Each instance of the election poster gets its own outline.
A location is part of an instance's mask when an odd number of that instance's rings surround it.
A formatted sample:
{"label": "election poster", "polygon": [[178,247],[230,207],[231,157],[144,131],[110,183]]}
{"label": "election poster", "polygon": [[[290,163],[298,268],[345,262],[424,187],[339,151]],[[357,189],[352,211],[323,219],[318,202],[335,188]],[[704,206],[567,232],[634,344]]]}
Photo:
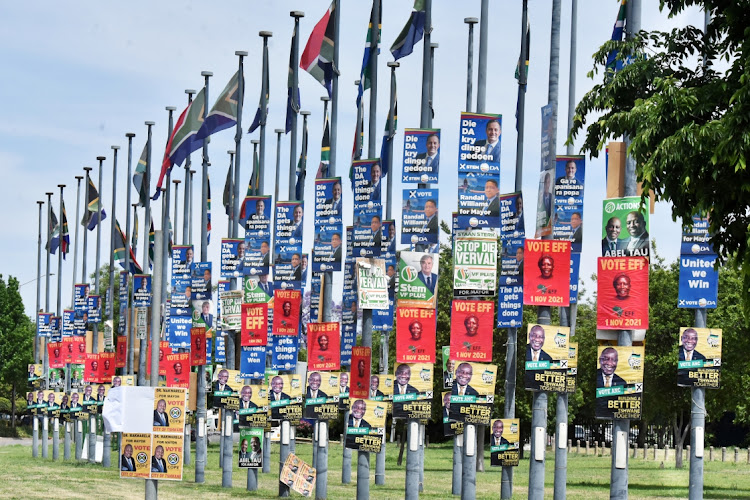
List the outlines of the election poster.
{"label": "election poster", "polygon": [[497,365],[469,362],[465,361],[458,364],[456,371],[456,377],[451,391],[450,402],[450,419],[458,421],[462,421],[466,424],[489,425],[494,403],[494,395],[497,376]]}
{"label": "election poster", "polygon": [[341,179],[337,178],[315,179],[315,236],[313,248],[313,272],[341,271],[343,248],[343,219],[342,188]]}
{"label": "election poster", "polygon": [[498,241],[497,234],[490,230],[473,230],[471,231],[458,231],[454,236],[454,297],[477,296],[494,296],[497,286],[497,267]]}
{"label": "election poster", "polygon": [[196,262],[193,267],[191,279],[192,294],[191,301],[210,301],[212,298],[212,262]]}
{"label": "election poster", "polygon": [[298,290],[287,289],[287,290],[278,289],[274,291],[274,302],[273,335],[290,335],[295,336],[299,333],[301,302],[302,291]]}
{"label": "election poster", "polygon": [[190,360],[190,353],[186,352],[181,353],[178,353],[166,355],[165,359],[166,371],[166,387],[174,387],[189,388]]}
{"label": "election poster", "polygon": [[440,129],[404,129],[404,153],[402,179],[402,183],[421,183],[426,184],[438,182],[440,157]]}
{"label": "election poster", "polygon": [[649,320],[648,297],[649,293],[648,282],[649,265],[647,259],[642,257],[599,257],[598,262],[597,293],[597,328],[604,330],[644,330],[648,329]]}
{"label": "election poster", "polygon": [[124,432],[121,434],[120,447],[120,478],[149,478],[151,471],[151,434],[147,433],[130,433]]}
{"label": "election poster", "polygon": [[260,303],[269,303],[273,298],[275,287],[273,282],[268,279],[269,275],[250,276],[246,276],[243,281],[244,298],[243,303],[257,304]]}
{"label": "election poster", "polygon": [[99,358],[99,354],[90,353],[86,353],[85,364],[84,381],[91,383],[100,383],[102,380],[102,368]]}
{"label": "election poster", "polygon": [[226,407],[228,403],[233,404],[232,400],[236,400],[239,388],[242,384],[242,380],[239,375],[239,371],[223,368],[215,370],[211,385],[211,391],[213,394],[213,407]]}
{"label": "election poster", "polygon": [[439,236],[439,218],[438,214],[439,202],[438,188],[432,189],[403,189],[401,244],[420,245],[433,244],[438,242]]}
{"label": "election poster", "polygon": [[555,169],[554,168],[547,170],[540,171],[536,213],[535,238],[542,238],[552,234],[554,203],[554,194],[552,189],[552,185]]}
{"label": "election poster", "polygon": [[274,279],[277,283],[277,287],[283,283],[286,287],[299,288],[302,280],[302,269],[301,265],[304,213],[303,202],[284,201],[276,203],[276,223],[274,255],[273,265],[274,269]]}
{"label": "election poster", "polygon": [[223,238],[221,241],[221,267],[220,272],[223,279],[237,278],[243,276],[244,272],[244,258],[246,250],[246,242],[242,239],[237,239]]}
{"label": "election poster", "polygon": [[718,301],[718,270],[714,268],[717,258],[716,254],[683,255],[680,256],[678,301],[678,308],[709,309],[716,309]]}
{"label": "election poster", "polygon": [[64,366],[63,357],[62,342],[49,342],[47,345],[49,368],[60,368]]}
{"label": "election poster", "polygon": [[567,377],[569,355],[568,342],[570,328],[557,326],[535,324],[529,323],[528,328],[527,344],[526,348],[524,381],[526,390],[554,392],[566,392],[567,388],[566,375]]}
{"label": "election poster", "polygon": [[450,359],[450,346],[442,346],[441,350],[441,354],[443,373],[443,389],[451,389],[453,385],[455,376],[455,368],[456,364],[455,360]]}
{"label": "election poster", "polygon": [[322,323],[308,323],[307,328],[307,339],[309,352],[308,357],[308,370],[324,370],[328,371],[340,369],[340,326],[339,322],[326,322]]}
{"label": "election poster", "polygon": [[628,197],[603,200],[602,237],[602,256],[608,257],[631,256],[649,257],[650,244],[649,239],[649,204],[648,197],[641,209],[641,196]]}
{"label": "election poster", "polygon": [[268,303],[250,304],[246,304],[242,303],[242,310],[241,346],[265,346],[267,342],[268,328],[267,323],[268,307]]}
{"label": "election poster", "polygon": [[359,309],[388,309],[389,305],[388,294],[388,279],[385,270],[385,260],[377,258],[364,258],[360,257],[356,259],[357,277],[357,289]]}
{"label": "election poster", "polygon": [[150,275],[135,275],[134,277],[133,304],[134,307],[151,307],[151,293],[152,288],[151,277]]}
{"label": "election poster", "polygon": [[716,254],[710,242],[710,235],[709,230],[710,222],[708,217],[699,215],[692,215],[692,226],[684,224],[682,230],[682,238],[680,251],[681,255],[709,255]]}
{"label": "election poster", "polygon": [[339,392],[339,374],[336,372],[318,371],[319,370],[309,369],[307,375],[307,384],[305,392],[305,403],[304,416],[307,418],[330,421],[331,420],[337,420],[339,414],[338,410],[340,397]]}
{"label": "election poster", "polygon": [[349,384],[350,373],[346,371],[341,371],[343,372],[339,372],[339,410],[347,410],[349,406],[350,400],[349,393],[350,395],[350,382]]}
{"label": "election poster", "polygon": [[399,308],[404,307],[412,307],[432,309],[436,309],[439,272],[439,255],[430,253],[401,251],[398,264],[398,286],[397,299]]}
{"label": "election poster", "polygon": [[240,222],[245,228],[245,251],[242,266],[243,275],[268,274],[271,263],[270,245],[272,240],[271,229],[271,221],[272,201],[271,196],[247,196],[243,203],[240,215]]}
{"label": "election poster", "polygon": [[541,154],[541,169],[542,171],[554,168],[555,158],[554,156],[556,140],[555,134],[557,121],[556,119],[555,106],[551,103],[541,107],[541,146],[540,150]]}
{"label": "election poster", "polygon": [[286,371],[291,370],[295,367],[298,358],[299,340],[300,336],[282,335],[278,336],[274,335],[269,338],[269,346],[271,346],[271,368],[275,370],[282,370]]}
{"label": "election poster", "polygon": [[151,479],[166,480],[174,480],[178,481],[182,480],[183,466],[183,451],[184,439],[181,428],[179,434],[168,434],[156,433],[152,434]]}
{"label": "election poster", "polygon": [[368,393],[370,382],[371,358],[371,347],[356,346],[352,348],[352,369],[350,373],[350,386],[349,395],[350,399],[367,399]]}
{"label": "election poster", "polygon": [[445,391],[441,393],[442,407],[441,413],[442,417],[444,435],[446,436],[463,435],[464,422],[460,421],[451,420],[450,415],[450,403],[451,395],[450,391]]}
{"label": "election poster", "polygon": [[187,391],[182,388],[155,387],[154,391],[153,424],[153,432],[168,433],[182,433],[184,428],[187,403]]}
{"label": "election poster", "polygon": [[630,419],[637,420],[641,418],[644,374],[644,346],[599,346],[597,350],[598,356],[596,379],[596,394],[595,417],[605,419]]}
{"label": "election poster", "polygon": [[581,254],[577,253],[571,252],[570,267],[570,305],[578,303],[578,299],[580,268],[580,264]]}
{"label": "election poster", "polygon": [[192,268],[194,264],[194,251],[192,246],[177,245],[173,245],[171,253],[172,269],[172,277],[175,278],[187,279],[191,277],[192,273]]}
{"label": "election poster", "polygon": [[497,322],[496,326],[499,328],[515,328],[521,326],[523,317],[523,282],[522,277],[504,276],[500,276],[498,290],[498,307]]}
{"label": "election poster", "polygon": [[369,399],[376,401],[389,401],[389,412],[392,399],[395,381],[393,375],[389,374],[372,374],[370,377],[370,382]]}
{"label": "election poster", "polygon": [[116,344],[115,351],[116,355],[115,362],[115,368],[125,368],[127,360],[127,335],[118,335],[116,338]]}
{"label": "election poster", "polygon": [[502,115],[494,114],[483,114],[467,112],[461,112],[460,141],[458,164],[458,172],[491,172],[499,175],[500,171],[501,135]]}
{"label": "election poster", "polygon": [[99,354],[100,368],[101,382],[106,383],[110,383],[114,374],[115,370],[116,361],[115,360],[116,354],[113,352],[103,352]]}
{"label": "election poster", "polygon": [[190,355],[191,353],[190,364],[192,366],[201,366],[206,364],[207,360],[207,340],[205,328],[201,327],[195,327],[191,329],[191,344]]}
{"label": "election poster", "polygon": [[265,370],[266,354],[266,346],[241,346],[240,357],[240,376],[244,379],[262,379]]}
{"label": "election poster", "polygon": [[298,493],[304,496],[308,497],[313,495],[315,491],[316,475],[316,470],[300,459],[293,453],[289,453],[280,473],[279,481],[285,484]]}
{"label": "election poster", "polygon": [[678,385],[688,387],[698,387],[720,389],[721,354],[722,344],[722,329],[717,329],[686,327],[681,326],[678,351]]}
{"label": "election poster", "polygon": [[568,368],[566,376],[566,385],[567,389],[566,392],[571,393],[575,393],[578,362],[578,342],[568,341]]}
{"label": "election poster", "polygon": [[285,375],[277,375],[271,378],[268,388],[269,402],[272,420],[288,420],[295,425],[299,422],[302,416],[303,382],[302,375],[296,374],[287,374]]}
{"label": "election poster", "polygon": [[353,224],[352,245],[355,257],[379,257],[381,249],[382,231],[381,227],[382,217],[381,191],[385,191],[382,185],[382,170],[378,159],[354,160],[351,167],[353,173],[352,186],[354,194],[353,213],[354,217]]}
{"label": "election poster", "polygon": [[450,345],[450,359],[460,362],[464,361],[481,362],[490,362],[492,358],[492,338],[494,318],[494,302],[478,300],[454,300],[452,303]]}
{"label": "election poster", "polygon": [[523,198],[521,192],[517,192],[500,196],[501,218],[501,274],[507,276],[514,276],[523,275],[523,262],[525,234],[523,203]]}
{"label": "election poster", "polygon": [[221,310],[220,326],[222,331],[241,331],[241,321],[243,290],[227,290],[220,292]]}
{"label": "election poster", "polygon": [[518,466],[520,458],[520,419],[496,419],[492,421],[490,440],[491,466]]}
{"label": "election poster", "polygon": [[375,401],[367,399],[358,399],[352,398],[346,430],[346,437],[345,446],[349,449],[376,453],[380,451],[383,442],[387,412],[387,403],[380,401]]}
{"label": "election poster", "polygon": [[524,274],[523,278],[524,290],[524,305],[547,306],[557,306],[568,307],[570,302],[570,241],[540,240],[527,239],[525,243],[524,260]]}
{"label": "election poster", "polygon": [[264,436],[264,428],[241,428],[239,432],[240,433],[238,447],[238,468],[251,468],[260,469],[263,465],[263,459],[262,444]]}
{"label": "election poster", "polygon": [[556,161],[554,196],[553,239],[566,240],[571,241],[573,253],[580,253],[582,245],[583,202],[584,196],[585,162],[584,156],[557,156]]}
{"label": "election poster", "polygon": [[268,389],[261,385],[244,385],[240,391],[238,415],[238,419],[240,427],[254,427],[265,428],[267,424],[269,407],[268,393]]}
{"label": "election poster", "polygon": [[496,229],[500,227],[500,198],[499,194],[500,178],[499,173],[490,171],[458,171],[458,228],[463,229]]}
{"label": "election poster", "polygon": [[396,364],[395,373],[396,382],[393,395],[393,418],[398,418],[422,420],[431,418],[433,391],[433,381],[434,365],[429,363],[403,363]]}
{"label": "election poster", "polygon": [[396,311],[396,363],[415,363],[419,362],[434,363],[436,350],[436,310],[407,307],[399,307]]}

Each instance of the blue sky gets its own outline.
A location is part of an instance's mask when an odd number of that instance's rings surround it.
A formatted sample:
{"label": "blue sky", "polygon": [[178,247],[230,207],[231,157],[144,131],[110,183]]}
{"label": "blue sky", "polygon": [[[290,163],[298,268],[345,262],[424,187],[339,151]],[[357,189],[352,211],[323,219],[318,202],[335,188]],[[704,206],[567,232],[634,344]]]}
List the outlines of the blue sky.
{"label": "blue sky", "polygon": [[[75,225],[75,175],[82,175],[84,166],[97,166],[96,156],[106,156],[102,198],[109,214],[112,200],[112,145],[119,145],[116,215],[124,229],[127,146],[125,132],[136,132],[133,148],[134,165],[146,140],[145,120],[155,120],[153,161],[159,164],[167,137],[167,106],[176,106],[178,115],[187,103],[186,88],[201,89],[201,70],[213,71],[210,98],[212,102],[238,67],[234,50],[247,50],[244,129],[251,123],[259,97],[262,40],[257,32],[270,29],[271,93],[266,163],[266,194],[273,194],[276,137],[272,129],[283,128],[289,48],[293,23],[288,12],[302,8],[300,52],[313,27],[329,5],[329,0],[279,0],[229,1],[213,4],[192,1],[160,2],[137,0],[120,3],[85,1],[65,3],[47,1],[6,3],[0,25],[0,62],[4,70],[0,91],[5,98],[0,126],[0,172],[6,187],[0,205],[5,243],[0,248],[0,272],[24,283],[36,279],[37,200],[47,199],[43,193],[54,190],[53,205],[58,211],[58,184],[63,183],[72,238]],[[442,128],[441,153],[440,216],[447,221],[456,204],[455,181],[457,154],[460,112],[465,108],[467,33],[464,17],[479,16],[480,0],[458,2],[434,0],[432,41],[439,43],[435,63],[435,128]],[[490,17],[487,112],[503,114],[501,192],[512,192],[516,149],[515,114],[517,87],[513,74],[520,47],[521,2],[491,2]],[[527,200],[536,198],[539,165],[540,109],[547,101],[551,0],[530,0],[531,60],[526,106],[523,191]],[[347,176],[356,114],[354,80],[358,78],[371,2],[344,0],[342,8],[341,82],[337,174]],[[592,69],[591,55],[611,34],[619,3],[613,0],[579,0],[576,99],[580,98],[594,83],[585,76]],[[601,201],[605,192],[603,155],[587,162],[582,278],[595,272],[595,259],[600,254]],[[377,135],[378,150],[387,113],[389,48],[409,16],[412,3],[406,0],[383,0],[383,46],[379,61]],[[228,227],[219,201],[228,163],[227,150],[234,148],[232,131],[213,136],[209,150],[214,204],[214,229],[208,257],[216,263],[219,259],[219,240]],[[399,129],[419,127],[422,44],[398,68]],[[300,71],[302,109],[311,110],[307,194],[311,198],[322,130],[322,88],[310,75]],[[651,220],[651,234],[656,236],[660,254],[671,260],[678,258],[680,229],[667,203],[659,203]],[[672,20],[658,12],[657,2],[643,2],[642,29],[668,29],[690,23],[702,28],[703,14],[694,8]],[[560,123],[564,123],[567,106],[570,27],[570,1],[563,2],[560,66]],[[241,173],[242,191],[250,176],[253,137],[243,136]],[[72,251],[62,270],[62,307],[69,306],[72,281]],[[289,138],[282,139],[280,194],[286,199],[289,158]],[[37,299],[34,282],[20,288],[27,313],[32,314]],[[102,263],[108,262],[109,223],[102,232]],[[403,158],[403,133],[396,135],[394,158]],[[51,281],[50,306],[55,309],[57,284],[55,275]],[[559,125],[558,154],[564,154],[564,127]],[[394,197],[399,199],[402,185],[394,178]],[[90,243],[88,269],[94,269],[94,251]],[[200,212],[196,208],[194,232],[197,236]],[[313,228],[308,226],[305,241],[312,241]],[[478,31],[475,37],[475,72],[478,47]],[[196,189],[193,196],[197,207],[200,192]],[[50,271],[58,273],[55,257]],[[193,154],[194,165],[200,162],[199,154]]]}

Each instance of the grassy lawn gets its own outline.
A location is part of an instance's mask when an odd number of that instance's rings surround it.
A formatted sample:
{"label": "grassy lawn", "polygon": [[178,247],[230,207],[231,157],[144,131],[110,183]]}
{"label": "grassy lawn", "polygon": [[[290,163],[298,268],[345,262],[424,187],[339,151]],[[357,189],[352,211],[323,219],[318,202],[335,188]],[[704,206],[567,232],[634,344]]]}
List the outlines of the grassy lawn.
{"label": "grassy lawn", "polygon": [[[71,498],[90,499],[93,495],[102,498],[140,498],[144,496],[144,480],[120,479],[116,469],[105,470],[100,465],[33,459],[29,446],[13,445],[0,448],[0,462],[3,468],[3,479],[0,483],[0,498]],[[186,468],[183,482],[160,481],[159,498],[183,498],[200,494],[208,498],[237,498],[251,496],[258,498],[275,498],[278,491],[278,446],[274,445],[272,451],[272,474],[259,474],[259,490],[252,493],[246,491],[246,471],[234,468],[232,489],[221,488],[221,471],[218,465],[219,445],[210,445],[204,485],[195,485],[193,465]],[[631,458],[629,462],[629,498],[634,500],[649,498],[688,498],[688,467],[677,471],[671,462],[660,469],[660,460],[655,461]],[[610,457],[578,456],[571,454],[568,460],[568,498],[605,499],[609,497]],[[750,465],[738,463],[705,462],[705,499],[750,498]],[[421,498],[443,499],[450,497],[452,448],[446,445],[433,445],[426,450],[425,485]],[[397,467],[398,446],[388,444],[385,486],[374,486],[375,455],[371,456],[370,493],[373,499],[401,499],[404,495],[405,465]],[[332,443],[329,450],[329,499],[351,499],[356,497],[356,451],[353,456],[352,484],[341,485],[342,450],[340,445]],[[500,495],[501,469],[489,467],[489,453],[485,452],[486,472],[477,474],[477,499],[497,499]],[[528,460],[522,460],[514,475],[514,493],[516,498],[526,498],[528,479]],[[546,468],[546,496],[552,499],[554,466],[552,453],[548,453]],[[311,462],[311,444],[299,444],[296,451],[303,460]],[[118,456],[113,452],[112,463],[119,464]]]}

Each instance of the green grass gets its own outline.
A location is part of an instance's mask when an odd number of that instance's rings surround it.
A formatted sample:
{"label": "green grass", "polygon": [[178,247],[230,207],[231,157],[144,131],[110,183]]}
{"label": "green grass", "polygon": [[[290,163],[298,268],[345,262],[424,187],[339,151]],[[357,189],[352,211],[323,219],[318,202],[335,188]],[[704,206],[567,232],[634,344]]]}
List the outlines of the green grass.
{"label": "green grass", "polygon": [[[81,498],[140,498],[144,497],[144,480],[120,479],[115,468],[106,470],[99,465],[38,459],[32,459],[29,446],[13,445],[0,448],[0,460],[3,470],[3,479],[0,483],[0,498]],[[195,485],[193,465],[186,467],[183,482],[160,481],[159,497],[163,499],[203,496],[211,499],[248,497],[275,498],[278,491],[278,446],[274,445],[272,451],[272,473],[259,475],[259,491],[246,492],[246,470],[233,469],[233,489],[221,488],[221,471],[218,465],[218,445],[210,445],[204,485]],[[688,498],[688,469],[675,470],[673,461],[660,468],[661,459],[656,461],[631,458],[629,462],[629,496],[631,500],[651,498]],[[578,456],[571,453],[568,460],[568,498],[609,499],[610,457]],[[750,465],[742,463],[705,462],[705,499],[750,498]],[[447,445],[432,445],[426,450],[425,483],[421,498],[445,499],[450,497],[452,448]],[[371,456],[370,497],[378,499],[400,499],[404,497],[405,457],[403,466],[397,467],[398,446],[388,444],[385,486],[374,486],[375,455]],[[357,453],[353,454],[352,484],[341,485],[342,450],[340,445],[332,443],[329,450],[329,478],[328,499],[351,499],[356,497],[356,475]],[[477,474],[477,499],[499,499],[501,475],[500,469],[489,467],[489,453],[485,452],[486,472]],[[528,459],[514,470],[514,496],[519,499],[527,497]],[[554,469],[553,454],[548,452],[545,483],[546,497],[552,498]],[[311,444],[297,445],[298,456],[311,463]],[[118,464],[118,454],[112,453],[112,464]],[[52,444],[48,450],[51,457]]]}

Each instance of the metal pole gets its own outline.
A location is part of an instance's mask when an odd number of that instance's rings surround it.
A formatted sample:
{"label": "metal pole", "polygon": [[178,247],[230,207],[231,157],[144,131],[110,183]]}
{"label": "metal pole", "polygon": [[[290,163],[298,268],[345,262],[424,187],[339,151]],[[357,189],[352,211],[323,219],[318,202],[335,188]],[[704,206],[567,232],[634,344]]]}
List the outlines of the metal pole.
{"label": "metal pole", "polygon": [[[84,231],[83,248],[81,278],[81,283],[89,283],[89,279],[87,275],[87,258],[88,236],[88,232],[87,227]],[[88,187],[91,179],[89,174],[93,167],[84,167],[84,171],[86,172],[86,194],[84,203],[86,204],[84,211],[85,217],[88,218],[88,201],[89,203],[88,194]]]}
{"label": "metal pole", "polygon": [[[150,221],[151,217],[150,204],[151,199],[150,194],[151,158],[152,127],[156,124],[152,121],[144,122],[147,127],[147,141],[146,146],[147,150],[146,171],[143,178],[142,188],[147,194],[145,201],[145,211],[143,227],[143,257],[142,264],[144,273],[147,273],[149,269],[149,244]],[[140,340],[138,370],[138,385],[143,386],[147,385],[146,372],[146,357],[148,341],[146,338]],[[153,273],[152,276],[157,276]]]}
{"label": "metal pole", "polygon": [[[304,12],[300,11],[291,11],[290,16],[294,18],[294,36],[292,42],[292,64],[291,68],[292,74],[292,89],[291,98],[294,102],[297,97],[299,81],[298,75],[299,55],[299,19],[304,16]],[[297,147],[297,116],[298,110],[295,110],[291,117],[290,154],[289,184],[288,185],[289,200],[293,200],[295,192],[295,182]]]}
{"label": "metal pole", "polygon": [[[689,500],[703,500],[704,472],[703,456],[705,421],[706,412],[705,405],[705,388],[701,387],[691,387],[691,427],[690,431],[691,435],[689,484]],[[695,326],[698,328],[706,328],[706,309],[695,309]]]}
{"label": "metal pole", "polygon": [[[265,167],[265,153],[267,117],[268,95],[269,91],[268,86],[269,65],[268,44],[268,39],[274,35],[271,31],[260,31],[259,36],[263,38],[262,80],[261,91],[261,100],[260,104],[261,108],[260,134],[259,138],[260,142],[259,153],[259,175],[258,194],[265,193],[264,185]],[[257,473],[257,469],[253,469]]]}
{"label": "metal pole", "polygon": [[[38,313],[41,309],[41,304],[40,300],[41,294],[41,264],[42,220],[42,208],[44,204],[44,201],[37,201],[38,207],[38,248],[37,271],[37,277],[36,284],[37,288],[36,299],[36,310],[35,325],[38,321]],[[33,340],[33,360],[35,364],[39,361],[38,347],[39,341],[35,330]]]}
{"label": "metal pole", "polygon": [[333,64],[331,110],[330,135],[330,157],[329,169],[335,177],[337,166],[337,129],[339,82],[339,66],[340,38],[341,0],[334,0],[334,45]]}
{"label": "metal pole", "polygon": [[[79,236],[80,218],[80,206],[81,184],[82,176],[79,175],[74,177],[77,181],[77,196],[75,216],[73,224],[75,226],[73,267],[71,293],[71,302],[70,300],[71,308],[74,303],[75,287],[77,273],[78,257]],[[37,310],[39,308],[37,303]],[[35,346],[35,353],[36,351],[36,344]]]}
{"label": "metal pole", "polygon": [[468,26],[468,43],[467,66],[467,76],[466,99],[465,111],[471,111],[473,96],[473,75],[474,33],[474,25],[480,21],[475,17],[467,17],[463,20]]}
{"label": "metal pole", "polygon": [[[171,192],[171,163],[167,170],[164,185],[162,189],[164,198],[162,200],[162,229],[165,233],[164,237],[166,242],[162,249],[164,262],[160,279],[163,281],[162,288],[162,295],[161,299],[162,303],[166,304],[167,285],[169,281],[169,262],[171,257],[170,252],[170,241],[177,241],[174,239],[170,238],[170,220],[169,211]],[[171,106],[164,107],[168,112],[168,129],[167,138],[171,137],[173,130],[173,114],[177,107]]]}
{"label": "metal pole", "polygon": [[[102,195],[103,161],[107,158],[103,156],[96,156],[99,163],[99,174],[98,191],[99,195],[98,212],[98,222],[96,227],[97,231],[96,240],[95,267],[95,272],[94,281],[96,294],[100,295],[100,306],[102,302],[102,295],[100,288],[100,267],[102,214],[103,208]],[[98,323],[94,323],[92,328],[93,332],[92,341],[92,353],[99,353],[98,342]]]}
{"label": "metal pole", "polygon": [[[62,328],[62,280],[63,230],[64,230],[63,221],[64,208],[63,201],[63,192],[66,184],[58,184],[60,191],[60,206],[59,211],[60,215],[58,236],[59,240],[58,256],[57,297],[56,315],[60,318],[60,328]],[[53,420],[53,460],[59,460],[59,420],[56,416]]]}
{"label": "metal pole", "polygon": [[[151,344],[152,344],[150,364],[151,367],[149,385],[154,388],[158,385],[159,369],[159,349],[155,346],[159,346],[160,333],[162,299],[162,281],[159,279],[152,280],[153,288],[153,293],[151,313]],[[165,264],[163,248],[166,244],[164,236],[164,230],[155,230],[154,267],[154,276],[162,276],[162,268]],[[156,500],[158,497],[158,480],[152,479],[145,479],[145,496],[146,500]]]}
{"label": "metal pole", "polygon": [[488,57],[487,51],[488,47],[489,15],[489,0],[481,0],[480,16],[479,51],[478,79],[477,98],[477,104],[476,111],[480,113],[485,113],[486,93],[487,65]]}
{"label": "metal pole", "polygon": [[[130,329],[129,337],[131,341],[129,346],[128,359],[129,366],[128,371],[128,375],[133,375],[135,371],[135,362],[134,355],[135,351],[136,333],[135,308],[133,305],[134,286],[130,286],[128,293],[128,298],[130,307],[129,310],[129,331]],[[137,215],[137,207],[139,206],[139,202],[131,203],[134,220]],[[142,270],[145,274],[147,263],[142,263]],[[145,243],[148,244],[147,240]]]}
{"label": "metal pole", "polygon": [[[175,195],[174,204],[174,221],[172,225],[173,229],[173,241],[176,243],[178,240],[178,233],[177,228],[179,225],[178,221],[179,219],[178,205],[179,193],[178,188],[181,181],[178,179],[173,179],[172,182],[174,185],[174,191]],[[187,219],[187,216],[184,218]],[[183,236],[184,239],[184,233]]]}
{"label": "metal pole", "polygon": [[[205,468],[207,460],[207,443],[206,420],[207,416],[205,372],[205,365],[198,365],[197,380],[198,386],[196,402],[196,415],[197,429],[196,434],[195,483],[205,483]],[[201,250],[201,262],[208,261],[207,248],[207,218],[208,172],[209,161],[208,152],[208,140],[204,138],[202,150],[201,199],[201,224],[200,228],[201,234],[200,246]],[[209,71],[202,71],[201,74],[204,78],[204,111],[203,115],[204,121],[208,111],[209,87],[209,78],[214,74]],[[193,183],[191,170],[191,200]],[[191,232],[190,240],[192,243],[192,224],[190,224]]]}
{"label": "metal pole", "polygon": [[192,199],[193,195],[194,175],[196,171],[191,169],[189,172],[190,195],[189,212],[189,218],[191,222],[189,225],[189,233],[188,244],[192,245],[193,239],[193,226],[192,222],[193,218],[193,206],[194,204]]}
{"label": "metal pole", "polygon": [[431,68],[431,33],[432,29],[431,18],[431,12],[432,0],[425,0],[424,4],[425,14],[425,19],[423,41],[423,50],[422,73],[421,91],[420,124],[420,128],[429,128],[429,124],[431,119],[430,96]]}
{"label": "metal pole", "polygon": [[[46,295],[45,304],[45,312],[50,312],[50,250],[52,231],[51,219],[52,209],[51,202],[52,192],[47,192],[47,211],[48,215],[47,220],[47,240],[46,263],[45,290]],[[48,458],[48,418],[46,412],[40,419],[42,426],[41,440],[42,458]],[[47,336],[42,339],[43,370],[42,375],[47,383],[49,379],[49,360],[47,346]],[[62,214],[60,214],[60,225],[62,220]]]}
{"label": "metal pole", "polygon": [[[290,434],[290,422],[287,420],[282,420],[280,425],[281,427],[279,465],[279,473],[280,473],[289,454]],[[279,481],[279,497],[289,497],[289,487],[285,484]]]}
{"label": "metal pole", "polygon": [[70,460],[71,452],[71,422],[64,422],[64,455],[63,459],[66,461]]}
{"label": "metal pole", "polygon": [[[126,234],[125,239],[126,249],[130,245],[131,239],[131,215],[129,207],[131,206],[131,192],[132,184],[131,180],[132,172],[132,143],[136,133],[125,133],[128,140],[128,153],[126,183]],[[134,347],[134,326],[131,320],[132,303],[131,288],[128,286],[128,302],[125,304],[120,304],[120,309],[125,309],[128,311],[126,315],[126,326],[125,330],[127,338],[128,351],[127,355],[126,366],[124,373],[133,375]],[[125,251],[125,267],[128,274],[128,279],[127,283],[130,283],[130,251]]]}
{"label": "metal pole", "polygon": [[[184,208],[183,233],[182,244],[186,245],[190,244],[189,231],[192,224],[192,219],[189,215],[192,209],[192,190],[190,170],[191,168],[191,155],[187,155],[185,162],[184,199]],[[185,92],[188,96],[188,106],[193,102],[193,96],[197,92],[193,89],[186,89]]]}
{"label": "metal pole", "polygon": [[432,124],[434,112],[434,68],[435,50],[439,47],[439,43],[432,42],[430,45],[430,70],[429,93],[429,112],[427,118],[427,124],[428,128],[432,128]]}

